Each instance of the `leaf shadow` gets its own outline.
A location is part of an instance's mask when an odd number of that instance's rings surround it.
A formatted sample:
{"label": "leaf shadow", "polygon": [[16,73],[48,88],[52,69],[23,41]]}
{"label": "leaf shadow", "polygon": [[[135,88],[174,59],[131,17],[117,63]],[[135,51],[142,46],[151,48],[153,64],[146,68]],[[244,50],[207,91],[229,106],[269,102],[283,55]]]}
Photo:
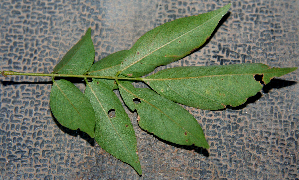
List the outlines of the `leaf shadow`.
{"label": "leaf shadow", "polygon": [[85,83],[85,82],[83,78],[79,78],[67,77],[55,77],[55,80],[59,80],[63,79],[71,82],[75,84],[78,83]]}
{"label": "leaf shadow", "polygon": [[256,95],[249,97],[245,103],[236,107],[227,106],[227,108],[234,110],[239,110],[244,108],[249,104],[254,103],[262,97],[262,94],[263,93],[268,93],[273,89],[278,89],[290,86],[297,84],[297,82],[293,81],[291,81],[279,79],[274,78],[267,84],[263,86],[262,91],[262,93],[258,92]]}
{"label": "leaf shadow", "polygon": [[[1,84],[4,86],[14,85],[31,84],[53,84],[52,80],[40,81],[35,82],[29,81],[23,81],[17,82],[19,81],[14,81],[14,79],[5,81],[0,81],[0,85]],[[57,80],[64,79],[69,81],[73,83],[84,83],[84,80],[79,78],[73,78],[69,77],[71,78],[65,77],[56,77],[55,80]]]}
{"label": "leaf shadow", "polygon": [[295,81],[291,81],[280,79],[275,79],[277,78],[273,79],[268,83],[268,84],[264,86],[262,90],[265,93],[269,93],[272,89],[276,88],[274,89],[278,89],[290,86],[297,84],[297,82]]}
{"label": "leaf shadow", "polygon": [[50,81],[35,82],[27,81],[18,82],[12,81],[0,81],[0,84],[4,85],[2,86],[16,85],[31,84],[51,84],[54,82]]}
{"label": "leaf shadow", "polygon": [[51,114],[53,118],[54,121],[60,130],[66,133],[71,136],[76,137],[79,135],[81,139],[83,139],[88,142],[91,146],[95,146],[95,142],[94,138],[92,138],[86,133],[78,129],[76,130],[72,130],[66,127],[65,127],[59,123],[52,113],[51,111]]}
{"label": "leaf shadow", "polygon": [[209,157],[209,153],[207,149],[200,147],[199,147],[192,145],[181,145],[167,141],[159,137],[154,134],[147,131],[143,129],[138,125],[140,129],[141,129],[151,135],[156,138],[160,141],[171,146],[173,146],[180,149],[183,149],[191,151],[193,150],[195,152],[199,154],[201,154],[206,157]]}
{"label": "leaf shadow", "polygon": [[222,18],[219,22],[218,24],[211,35],[210,36],[206,41],[206,42],[199,47],[191,51],[191,53],[186,56],[188,56],[193,53],[200,50],[206,46],[206,44],[208,44],[215,35],[218,30],[224,23],[225,22],[226,22],[229,17],[231,13],[232,12],[227,12]]}

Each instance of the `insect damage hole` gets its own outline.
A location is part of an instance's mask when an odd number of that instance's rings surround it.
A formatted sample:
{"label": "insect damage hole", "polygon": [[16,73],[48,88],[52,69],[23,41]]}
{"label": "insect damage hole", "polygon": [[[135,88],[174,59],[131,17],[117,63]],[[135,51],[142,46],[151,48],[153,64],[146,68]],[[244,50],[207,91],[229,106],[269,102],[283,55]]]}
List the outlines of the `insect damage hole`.
{"label": "insect damage hole", "polygon": [[110,109],[108,112],[109,119],[110,118],[114,118],[115,116],[115,109]]}
{"label": "insect damage hole", "polygon": [[134,98],[133,101],[136,105],[137,104],[141,103],[140,99],[136,98]]}
{"label": "insect damage hole", "polygon": [[263,73],[262,75],[256,74],[254,77],[256,81],[259,81],[263,86],[265,84],[263,80]]}

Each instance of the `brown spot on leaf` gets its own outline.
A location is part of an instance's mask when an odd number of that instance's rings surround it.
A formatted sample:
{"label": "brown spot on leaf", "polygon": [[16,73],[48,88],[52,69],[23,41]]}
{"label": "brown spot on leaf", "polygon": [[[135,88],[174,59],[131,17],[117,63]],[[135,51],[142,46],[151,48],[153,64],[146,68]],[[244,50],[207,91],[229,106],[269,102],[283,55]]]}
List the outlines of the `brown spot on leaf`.
{"label": "brown spot on leaf", "polygon": [[183,133],[186,135],[187,135],[187,132]]}
{"label": "brown spot on leaf", "polygon": [[99,84],[99,82],[95,82],[98,84]]}
{"label": "brown spot on leaf", "polygon": [[128,125],[124,125],[127,127],[128,127]]}
{"label": "brown spot on leaf", "polygon": [[137,56],[138,55],[141,53],[137,52]]}
{"label": "brown spot on leaf", "polygon": [[133,75],[131,74],[127,74],[127,76],[131,77]]}
{"label": "brown spot on leaf", "polygon": [[181,41],[177,41],[180,43],[181,43]]}

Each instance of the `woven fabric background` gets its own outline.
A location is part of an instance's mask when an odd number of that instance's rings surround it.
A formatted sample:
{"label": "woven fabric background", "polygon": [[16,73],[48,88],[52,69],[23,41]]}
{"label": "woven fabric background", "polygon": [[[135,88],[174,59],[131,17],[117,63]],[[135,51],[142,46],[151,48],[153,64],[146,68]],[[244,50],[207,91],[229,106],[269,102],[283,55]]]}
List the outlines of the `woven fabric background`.
{"label": "woven fabric background", "polygon": [[[136,120],[137,114],[128,111],[136,132],[139,154],[143,173],[141,177],[128,165],[121,162],[110,155],[80,131],[68,131],[54,120],[49,107],[49,96],[52,83],[49,77],[28,77],[22,76],[0,77],[0,179],[299,179],[299,171],[298,141],[299,135],[299,86],[298,82],[299,70],[274,80],[259,93],[242,106],[221,111],[209,111],[186,107],[195,117],[202,126],[211,147],[208,151],[199,149],[185,148],[166,143],[139,129]],[[41,72],[50,73],[61,58],[84,34],[88,27],[92,28],[92,37],[96,52],[95,62],[116,51],[130,48],[141,35],[159,25],[178,18],[206,12],[217,9],[231,2],[232,4],[230,11],[208,43],[197,51],[181,60],[166,67],[219,65],[239,63],[264,63],[271,66],[282,67],[299,67],[299,1],[293,0],[159,0],[41,0],[37,1],[25,0],[0,0],[0,71]]]}

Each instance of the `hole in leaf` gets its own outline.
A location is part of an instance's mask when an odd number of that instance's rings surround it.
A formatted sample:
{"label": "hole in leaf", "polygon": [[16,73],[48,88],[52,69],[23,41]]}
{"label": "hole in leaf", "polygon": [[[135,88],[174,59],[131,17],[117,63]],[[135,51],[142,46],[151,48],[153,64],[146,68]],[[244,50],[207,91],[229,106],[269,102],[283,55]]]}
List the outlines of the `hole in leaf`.
{"label": "hole in leaf", "polygon": [[136,98],[134,98],[133,101],[136,105],[137,104],[141,103],[140,99]]}
{"label": "hole in leaf", "polygon": [[115,116],[115,109],[111,109],[108,111],[108,115],[110,118],[114,118]]}
{"label": "hole in leaf", "polygon": [[264,85],[265,83],[263,81],[263,73],[262,75],[256,74],[254,77],[256,81],[258,81],[262,84]]}

